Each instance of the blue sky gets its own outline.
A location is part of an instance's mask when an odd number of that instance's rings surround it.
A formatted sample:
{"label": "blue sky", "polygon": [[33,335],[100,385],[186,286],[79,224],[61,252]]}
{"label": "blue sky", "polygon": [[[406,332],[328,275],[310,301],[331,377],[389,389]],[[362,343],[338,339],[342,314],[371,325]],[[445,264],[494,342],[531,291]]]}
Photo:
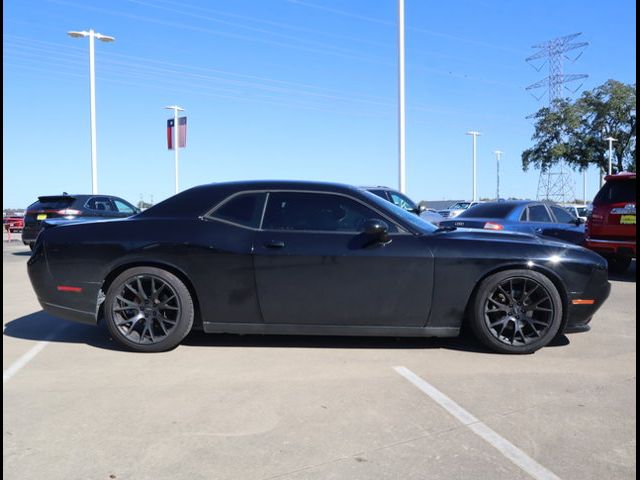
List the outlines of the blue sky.
{"label": "blue sky", "polygon": [[[304,179],[338,181],[357,184],[397,186],[397,0],[113,0],[106,2],[79,0],[4,0],[3,5],[3,207],[24,207],[43,194],[70,192],[85,193],[91,190],[89,115],[88,39],[69,39],[66,31],[92,29],[117,38],[113,44],[96,43],[98,173],[100,192],[121,196],[135,203],[142,197],[155,202],[174,194],[173,153],[166,149],[166,105],[178,104],[186,109],[189,125],[187,148],[180,152],[180,188],[206,183],[242,179]],[[441,2],[406,0],[407,125],[407,193],[417,200],[463,199],[471,196],[471,138],[464,133],[471,129],[483,132],[478,141],[478,190],[481,197],[495,195],[495,148],[504,151],[501,172],[501,195],[535,198],[539,172],[522,172],[520,154],[529,145],[534,124],[525,118],[543,105],[523,89],[546,75],[545,67],[538,73],[524,61],[536,43],[579,31],[590,44],[576,63],[567,62],[565,72],[590,74],[582,88],[593,88],[611,78],[635,84],[636,59],[635,3],[629,0],[608,2],[548,1],[529,2],[468,0]],[[596,193],[598,176],[594,169],[588,175],[588,197]],[[581,175],[576,174],[576,197],[582,197]]]}

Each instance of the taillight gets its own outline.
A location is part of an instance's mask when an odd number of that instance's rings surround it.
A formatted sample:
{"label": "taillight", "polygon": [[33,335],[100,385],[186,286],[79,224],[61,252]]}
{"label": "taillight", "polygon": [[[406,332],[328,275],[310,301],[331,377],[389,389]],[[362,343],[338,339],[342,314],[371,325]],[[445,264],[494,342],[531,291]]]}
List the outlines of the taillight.
{"label": "taillight", "polygon": [[57,212],[57,213],[63,216],[71,216],[78,215],[82,212],[81,211],[73,209],[63,209],[58,211]]}
{"label": "taillight", "polygon": [[497,231],[505,229],[503,228],[505,227],[501,224],[490,222],[486,222],[483,228],[485,229],[492,230],[497,230]]}

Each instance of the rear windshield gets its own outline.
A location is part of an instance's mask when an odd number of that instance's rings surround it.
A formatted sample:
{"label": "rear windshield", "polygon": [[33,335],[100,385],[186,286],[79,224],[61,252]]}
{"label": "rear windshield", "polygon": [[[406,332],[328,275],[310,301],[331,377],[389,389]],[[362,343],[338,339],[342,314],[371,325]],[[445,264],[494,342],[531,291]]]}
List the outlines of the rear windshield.
{"label": "rear windshield", "polygon": [[28,207],[29,210],[41,210],[48,209],[54,210],[63,209],[68,207],[75,201],[75,197],[63,196],[51,196],[49,197],[39,197],[39,200]]}
{"label": "rear windshield", "polygon": [[596,204],[615,203],[632,202],[636,201],[636,180],[614,180],[606,183],[598,193],[595,198],[593,203]]}
{"label": "rear windshield", "polygon": [[509,214],[515,207],[514,205],[500,204],[501,203],[495,204],[486,203],[476,205],[466,210],[459,215],[458,218],[506,218]]}

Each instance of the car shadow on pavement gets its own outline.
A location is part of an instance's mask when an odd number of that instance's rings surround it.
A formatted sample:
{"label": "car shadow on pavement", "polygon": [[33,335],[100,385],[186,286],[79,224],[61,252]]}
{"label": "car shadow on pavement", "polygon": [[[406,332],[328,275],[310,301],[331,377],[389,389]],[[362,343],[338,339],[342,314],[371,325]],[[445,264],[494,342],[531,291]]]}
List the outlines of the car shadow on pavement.
{"label": "car shadow on pavement", "polygon": [[[287,335],[248,335],[226,334],[207,334],[201,331],[193,331],[183,340],[182,345],[193,347],[213,347],[236,348],[242,347],[265,348],[315,348],[338,349],[441,349],[494,354],[469,335],[449,338],[396,337],[366,337]],[[8,322],[4,329],[4,335],[15,338],[37,341],[48,341],[54,343],[80,343],[103,349],[118,351],[128,351],[113,340],[104,324],[94,326],[62,320],[52,316],[43,311],[39,311]],[[563,335],[553,340],[547,347],[568,345],[570,341]]]}
{"label": "car shadow on pavement", "polygon": [[10,321],[5,325],[3,334],[10,337],[36,341],[48,341],[54,343],[81,343],[99,348],[120,351],[126,350],[111,338],[108,331],[104,325],[94,326],[63,320],[50,315],[43,311],[39,311]]}
{"label": "car shadow on pavement", "polygon": [[26,251],[13,252],[12,255],[19,256],[31,256],[31,252],[30,250],[26,250]]}

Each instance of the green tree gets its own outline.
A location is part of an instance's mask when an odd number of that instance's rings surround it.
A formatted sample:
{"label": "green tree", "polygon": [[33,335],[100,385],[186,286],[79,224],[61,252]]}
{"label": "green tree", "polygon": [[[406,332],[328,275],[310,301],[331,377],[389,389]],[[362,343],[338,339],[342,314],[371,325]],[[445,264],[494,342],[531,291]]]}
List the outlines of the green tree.
{"label": "green tree", "polygon": [[534,145],[522,153],[522,164],[525,171],[532,166],[546,171],[557,162],[564,161],[573,167],[582,169],[593,164],[606,171],[608,167],[608,145],[604,138],[611,136],[619,140],[614,143],[614,171],[635,171],[636,161],[636,86],[624,84],[614,80],[608,80],[605,84],[583,93],[581,97],[573,102],[567,99],[558,100],[553,104],[553,108],[542,108],[535,115],[535,131],[532,137]]}

